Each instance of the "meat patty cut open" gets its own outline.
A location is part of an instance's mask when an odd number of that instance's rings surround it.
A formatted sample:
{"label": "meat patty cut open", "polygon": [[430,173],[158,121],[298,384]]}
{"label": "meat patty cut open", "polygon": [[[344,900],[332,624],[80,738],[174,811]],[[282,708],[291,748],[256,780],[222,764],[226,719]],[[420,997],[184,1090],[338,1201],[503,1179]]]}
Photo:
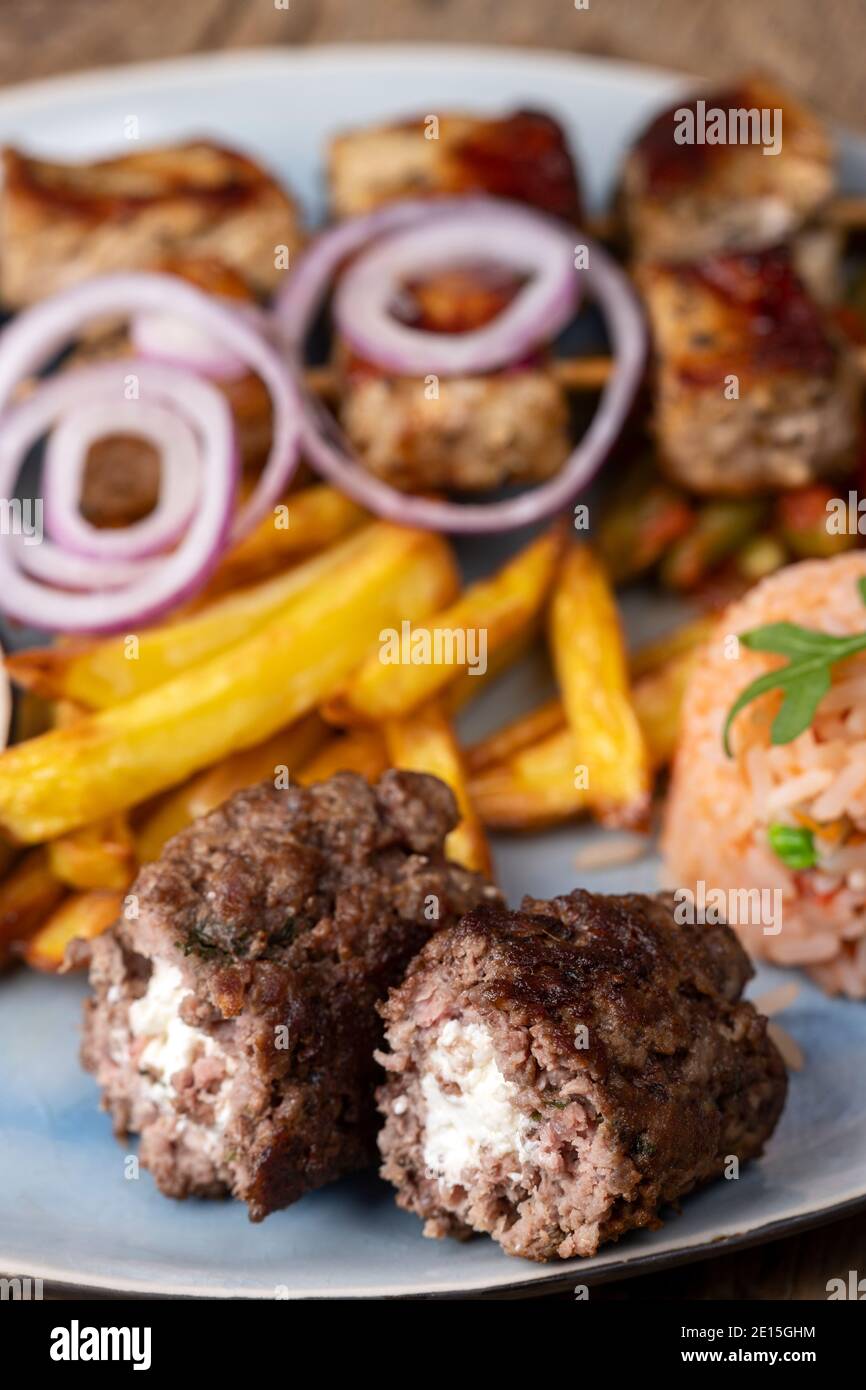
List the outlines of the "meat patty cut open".
{"label": "meat patty cut open", "polygon": [[434,777],[391,770],[372,788],[358,775],[344,772],[310,788],[279,790],[267,783],[241,793],[170,841],[158,861],[141,869],[118,926],[94,942],[82,1057],[84,1066],[96,1074],[118,1135],[141,1134],[140,1158],[164,1193],[173,1197],[234,1195],[247,1202],[254,1221],[375,1158],[374,1050],[382,1038],[376,1006],[432,931],[452,923],[486,896],[498,896],[477,876],[445,860],[443,839],[458,821],[451,791]]}
{"label": "meat patty cut open", "polygon": [[577,891],[548,902],[526,899],[519,913],[484,905],[427,943],[383,1008],[389,1050],[379,1056],[389,1075],[377,1096],[386,1121],[379,1137],[384,1176],[396,1186],[398,1204],[424,1218],[427,1236],[491,1234],[508,1253],[538,1260],[584,1256],[635,1227],[658,1227],[661,1207],[723,1172],[737,1177],[739,1163],[760,1154],[782,1111],[787,1085],[784,1064],[754,1006],[739,997],[752,968],[729,927],[678,925],[666,897],[604,897]]}

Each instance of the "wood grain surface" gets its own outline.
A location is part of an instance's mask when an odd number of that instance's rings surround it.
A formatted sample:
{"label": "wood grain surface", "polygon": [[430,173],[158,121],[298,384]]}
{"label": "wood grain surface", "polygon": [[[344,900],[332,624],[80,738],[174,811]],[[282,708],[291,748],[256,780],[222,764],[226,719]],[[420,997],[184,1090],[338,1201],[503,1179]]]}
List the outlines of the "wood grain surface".
{"label": "wood grain surface", "polygon": [[587,8],[577,8],[574,0],[62,0],[5,0],[0,6],[0,84],[89,67],[242,46],[347,42],[426,41],[524,45],[609,56],[662,65],[722,79],[756,67],[777,76],[829,116],[860,128],[866,123],[861,59],[866,45],[866,4],[861,0],[580,0]]}
{"label": "wood grain surface", "polygon": [[[431,41],[534,46],[653,63],[722,80],[756,68],[775,76],[829,117],[858,129],[866,127],[862,60],[866,46],[865,0],[589,0],[585,9],[568,0],[143,0],[6,0],[0,6],[0,81],[3,85],[64,72],[198,52],[264,45],[303,45],[340,42]],[[592,1293],[592,1299],[825,1299],[827,1281],[855,1269],[866,1276],[866,1214],[787,1239],[660,1274],[604,1286]]]}

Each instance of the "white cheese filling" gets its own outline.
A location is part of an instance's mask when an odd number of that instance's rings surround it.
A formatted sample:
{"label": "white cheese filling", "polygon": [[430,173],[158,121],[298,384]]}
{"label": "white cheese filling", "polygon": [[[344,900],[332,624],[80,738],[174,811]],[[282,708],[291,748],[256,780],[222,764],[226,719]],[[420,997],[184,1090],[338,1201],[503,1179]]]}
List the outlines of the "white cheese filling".
{"label": "white cheese filling", "polygon": [[129,1025],[133,1036],[149,1038],[139,1057],[138,1067],[153,1075],[160,1084],[172,1092],[171,1076],[190,1066],[198,1055],[214,1055],[219,1050],[213,1040],[203,1032],[186,1024],[178,1014],[183,1000],[191,991],[185,986],[180,968],[164,961],[156,960],[145,994],[131,1004],[129,1010]]}
{"label": "white cheese filling", "polygon": [[[458,1183],[463,1173],[480,1167],[483,1158],[528,1157],[536,1146],[525,1138],[532,1122],[515,1104],[517,1089],[499,1070],[490,1034],[482,1025],[448,1020],[428,1054],[428,1066],[420,1081],[426,1107],[424,1157],[429,1172],[451,1183]],[[459,1091],[446,1091],[441,1083],[459,1087]]]}

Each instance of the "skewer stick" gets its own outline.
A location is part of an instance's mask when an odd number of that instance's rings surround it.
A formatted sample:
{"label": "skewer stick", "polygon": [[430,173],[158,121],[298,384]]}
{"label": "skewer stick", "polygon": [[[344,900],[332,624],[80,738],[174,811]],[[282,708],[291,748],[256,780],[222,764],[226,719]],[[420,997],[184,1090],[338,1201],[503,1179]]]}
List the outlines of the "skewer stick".
{"label": "skewer stick", "polygon": [[[567,358],[554,358],[550,364],[554,376],[566,391],[576,393],[591,393],[600,391],[611,377],[615,365],[614,358],[604,355]],[[329,402],[338,400],[340,392],[339,380],[334,370],[326,365],[308,369],[305,373],[305,380],[308,387],[314,394]],[[855,359],[862,373],[866,377],[866,347],[851,347]]]}
{"label": "skewer stick", "polygon": [[557,380],[567,391],[580,392],[591,392],[600,390],[605,386],[613,371],[614,360],[607,355],[568,358],[554,358],[551,364],[552,370]]}
{"label": "skewer stick", "polygon": [[826,209],[825,218],[827,222],[843,231],[852,232],[866,230],[866,195],[839,195],[832,200]]}

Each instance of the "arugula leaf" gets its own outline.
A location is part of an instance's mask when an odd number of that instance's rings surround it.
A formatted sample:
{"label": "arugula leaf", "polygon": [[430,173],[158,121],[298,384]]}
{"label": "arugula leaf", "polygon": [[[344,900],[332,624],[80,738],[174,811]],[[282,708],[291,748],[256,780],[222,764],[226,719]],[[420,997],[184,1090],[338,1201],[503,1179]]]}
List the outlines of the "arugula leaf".
{"label": "arugula leaf", "polygon": [[[775,690],[783,691],[783,701],[771,727],[771,744],[776,745],[788,743],[810,726],[819,703],[830,688],[832,667],[838,662],[866,649],[866,632],[846,637],[838,637],[787,622],[777,622],[753,629],[741,634],[739,639],[748,649],[788,657],[788,663],[757,678],[742,691],[728,713],[723,732],[723,745],[727,756],[731,758],[730,731],[734,719],[743,708],[765,693]],[[866,576],[858,580],[858,593],[866,605]]]}
{"label": "arugula leaf", "polygon": [[812,868],[817,864],[817,855],[814,842],[814,834],[811,830],[780,823],[773,823],[768,828],[768,837],[771,848],[780,860],[788,867],[796,870]]}

